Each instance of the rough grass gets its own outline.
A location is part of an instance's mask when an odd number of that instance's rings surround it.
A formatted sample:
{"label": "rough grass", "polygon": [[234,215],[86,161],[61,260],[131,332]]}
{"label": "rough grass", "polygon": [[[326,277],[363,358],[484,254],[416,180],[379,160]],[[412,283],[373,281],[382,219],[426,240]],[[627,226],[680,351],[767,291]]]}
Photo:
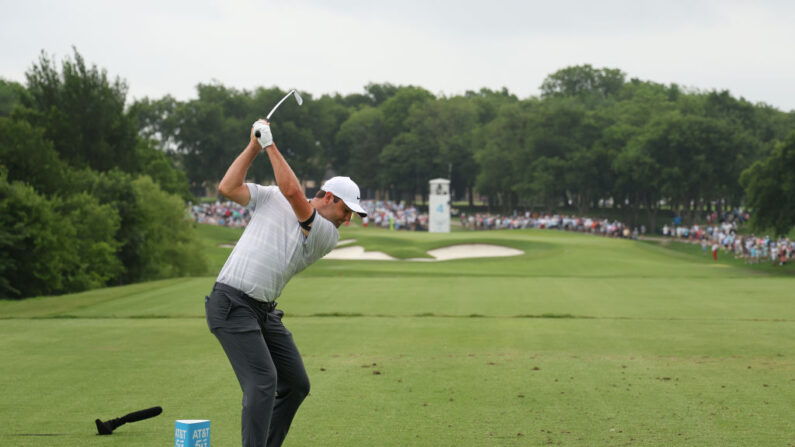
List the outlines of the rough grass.
{"label": "rough grass", "polygon": [[[321,261],[291,281],[279,302],[303,355],[314,388],[296,418],[285,445],[474,446],[533,445],[675,445],[708,446],[789,445],[795,442],[792,403],[795,399],[795,307],[792,302],[794,279],[780,270],[762,271],[729,262],[708,262],[696,253],[651,244],[551,231],[509,231],[436,235],[344,227],[341,239],[354,238],[367,249],[410,257],[431,248],[463,242],[497,243],[526,251],[519,257],[425,263],[402,261]],[[238,445],[240,390],[225,356],[203,321],[203,299],[214,277],[177,279],[97,290],[79,294],[0,303],[0,420],[0,446],[148,446],[172,443],[174,419],[210,418],[214,445]],[[165,413],[152,420],[125,425],[110,437],[95,436],[94,418],[106,419],[158,404]],[[216,270],[229,251],[216,245],[235,241],[237,231],[215,227],[201,229],[208,252],[215,251]]]}

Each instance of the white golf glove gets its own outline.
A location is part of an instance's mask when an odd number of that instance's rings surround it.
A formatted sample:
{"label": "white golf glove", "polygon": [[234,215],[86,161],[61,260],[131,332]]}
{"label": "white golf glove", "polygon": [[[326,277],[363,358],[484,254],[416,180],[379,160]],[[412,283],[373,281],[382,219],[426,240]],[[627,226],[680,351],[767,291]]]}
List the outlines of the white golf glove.
{"label": "white golf glove", "polygon": [[257,137],[259,144],[264,148],[273,144],[273,139],[271,131],[269,125],[264,122],[260,121],[256,121],[252,126],[256,137],[256,133],[259,132],[259,137]]}

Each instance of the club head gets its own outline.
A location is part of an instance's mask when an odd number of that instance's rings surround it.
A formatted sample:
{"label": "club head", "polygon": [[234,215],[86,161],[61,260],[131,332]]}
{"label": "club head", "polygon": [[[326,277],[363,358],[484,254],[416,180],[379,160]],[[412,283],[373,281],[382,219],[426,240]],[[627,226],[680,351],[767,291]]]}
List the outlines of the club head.
{"label": "club head", "polygon": [[96,419],[95,421],[99,436],[100,435],[109,435],[113,433],[114,428],[112,428],[108,422],[104,422],[99,419]]}
{"label": "club head", "polygon": [[295,99],[299,106],[304,102],[302,98],[296,89],[291,89],[274,107],[266,117],[269,122],[271,117],[276,110],[285,100],[289,98],[290,95],[294,95]]}

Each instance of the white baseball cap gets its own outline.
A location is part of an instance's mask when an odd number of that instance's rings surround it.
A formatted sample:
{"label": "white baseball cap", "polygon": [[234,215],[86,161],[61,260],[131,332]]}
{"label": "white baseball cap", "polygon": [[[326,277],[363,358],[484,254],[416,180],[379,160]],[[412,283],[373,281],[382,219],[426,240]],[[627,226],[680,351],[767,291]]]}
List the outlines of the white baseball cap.
{"label": "white baseball cap", "polygon": [[360,198],[360,189],[353,180],[348,177],[336,176],[326,181],[321,188],[321,190],[329,192],[343,201],[350,209],[358,214],[362,217],[366,217],[367,213],[361,206],[359,202]]}

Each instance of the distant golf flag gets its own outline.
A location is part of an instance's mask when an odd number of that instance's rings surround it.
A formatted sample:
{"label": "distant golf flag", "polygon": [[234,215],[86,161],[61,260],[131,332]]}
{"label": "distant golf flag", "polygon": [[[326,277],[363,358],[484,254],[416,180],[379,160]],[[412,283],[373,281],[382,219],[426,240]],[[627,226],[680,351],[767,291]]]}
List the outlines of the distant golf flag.
{"label": "distant golf flag", "polygon": [[175,427],[175,447],[210,447],[210,420],[176,420]]}
{"label": "distant golf flag", "polygon": [[450,181],[447,179],[437,178],[429,181],[430,188],[429,201],[429,232],[435,232],[450,233],[450,196],[449,191]]}

